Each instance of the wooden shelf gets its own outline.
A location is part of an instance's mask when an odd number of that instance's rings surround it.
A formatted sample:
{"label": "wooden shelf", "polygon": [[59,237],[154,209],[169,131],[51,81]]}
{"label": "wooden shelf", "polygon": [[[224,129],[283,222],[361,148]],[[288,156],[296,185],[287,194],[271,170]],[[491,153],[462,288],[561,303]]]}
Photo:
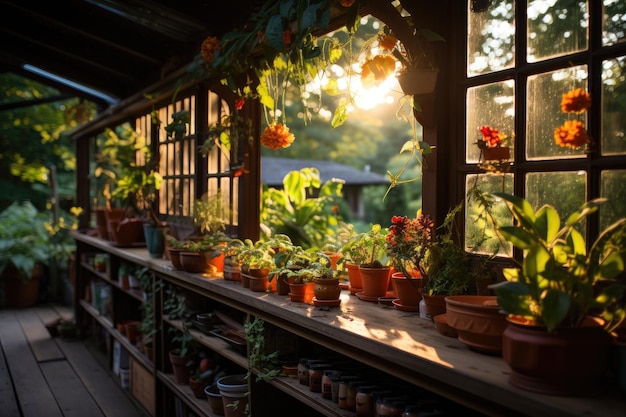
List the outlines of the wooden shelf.
{"label": "wooden shelf", "polygon": [[[138,264],[148,266],[165,280],[248,314],[259,317],[277,327],[419,387],[423,388],[482,413],[492,416],[607,416],[626,416],[626,401],[617,389],[614,393],[591,398],[572,398],[541,395],[518,389],[508,383],[509,369],[501,358],[471,351],[460,341],[439,334],[431,322],[422,319],[415,313],[408,313],[362,300],[343,290],[340,307],[326,308],[290,302],[288,297],[270,293],[258,293],[243,288],[239,282],[224,280],[222,276],[191,274],[175,270],[169,261],[149,258],[145,248],[118,249],[101,240],[84,235],[74,235],[78,240]],[[325,399],[318,400],[290,380],[281,378],[271,382],[274,386],[313,408],[325,407]],[[224,347],[215,340],[198,332],[197,337],[217,348]],[[236,364],[243,364],[245,359],[235,355],[226,356]],[[335,409],[323,408],[330,415],[343,415],[344,410]],[[224,355],[230,355],[227,349],[223,349]]]}

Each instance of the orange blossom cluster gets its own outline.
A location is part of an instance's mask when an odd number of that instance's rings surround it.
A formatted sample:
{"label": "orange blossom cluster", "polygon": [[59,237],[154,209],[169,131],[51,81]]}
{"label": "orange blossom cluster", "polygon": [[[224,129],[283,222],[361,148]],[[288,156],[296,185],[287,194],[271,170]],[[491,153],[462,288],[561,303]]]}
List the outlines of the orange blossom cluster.
{"label": "orange blossom cluster", "polygon": [[201,52],[203,60],[208,63],[212,63],[215,54],[220,48],[220,42],[217,37],[209,36],[203,42],[201,46]]}
{"label": "orange blossom cluster", "polygon": [[482,140],[487,143],[487,147],[496,147],[501,145],[502,141],[506,140],[506,135],[500,132],[496,129],[494,129],[488,126],[481,126],[478,128],[482,134]]}
{"label": "orange blossom cluster", "polygon": [[[588,144],[590,139],[582,121],[578,120],[566,120],[562,126],[557,127],[554,131],[554,139],[556,144],[563,147],[577,148]],[[577,114],[585,112],[591,106],[591,96],[584,90],[579,87],[562,95],[561,108],[562,112],[567,113],[573,113]]]}
{"label": "orange blossom cluster", "polygon": [[293,143],[295,139],[294,135],[290,133],[289,128],[281,123],[272,122],[264,131],[260,139],[261,143],[262,144],[270,149],[275,150],[288,147]]}

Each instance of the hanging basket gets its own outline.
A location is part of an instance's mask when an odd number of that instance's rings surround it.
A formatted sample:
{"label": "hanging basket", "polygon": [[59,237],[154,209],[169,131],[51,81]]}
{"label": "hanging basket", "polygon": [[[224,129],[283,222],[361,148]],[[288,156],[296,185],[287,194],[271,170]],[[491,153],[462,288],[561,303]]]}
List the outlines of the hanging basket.
{"label": "hanging basket", "polygon": [[435,89],[438,73],[438,69],[425,68],[421,69],[413,69],[404,71],[397,76],[398,81],[403,92],[408,95],[415,95],[432,93]]}

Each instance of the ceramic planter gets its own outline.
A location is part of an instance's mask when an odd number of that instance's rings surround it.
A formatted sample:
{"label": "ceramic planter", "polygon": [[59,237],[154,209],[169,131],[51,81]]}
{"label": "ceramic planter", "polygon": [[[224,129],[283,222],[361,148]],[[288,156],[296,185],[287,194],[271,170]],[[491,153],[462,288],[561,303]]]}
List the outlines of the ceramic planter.
{"label": "ceramic planter", "polygon": [[183,251],[179,254],[182,268],[187,272],[194,273],[202,273],[208,271],[209,268],[207,263],[206,258],[201,252],[193,252]]}
{"label": "ceramic planter", "polygon": [[224,410],[222,397],[216,384],[205,387],[204,392],[207,398],[210,407],[213,414],[219,416],[224,416]]}
{"label": "ceramic planter", "polygon": [[165,227],[148,224],[144,224],[144,233],[146,244],[150,258],[162,258],[165,250],[165,237],[164,235]]}
{"label": "ceramic planter", "polygon": [[340,296],[341,292],[339,285],[339,278],[329,278],[323,279],[315,278],[314,281],[314,297],[318,300],[338,300]]}
{"label": "ceramic planter", "polygon": [[187,366],[187,364],[192,357],[190,355],[182,357],[172,351],[168,353],[175,379],[178,384],[188,384],[190,376],[190,372]]}
{"label": "ceramic planter", "polygon": [[249,287],[251,291],[258,292],[265,292],[268,290],[269,280],[268,281],[269,268],[259,268],[261,269],[253,268],[249,268]]}
{"label": "ceramic planter", "polygon": [[422,295],[427,312],[433,322],[435,316],[446,313],[446,308],[445,295],[437,294],[431,295],[424,293]]}
{"label": "ceramic planter", "polygon": [[447,324],[456,330],[459,340],[471,349],[481,353],[500,355],[502,351],[502,335],[507,325],[506,316],[500,310],[497,300],[497,296],[458,295],[445,297]]}

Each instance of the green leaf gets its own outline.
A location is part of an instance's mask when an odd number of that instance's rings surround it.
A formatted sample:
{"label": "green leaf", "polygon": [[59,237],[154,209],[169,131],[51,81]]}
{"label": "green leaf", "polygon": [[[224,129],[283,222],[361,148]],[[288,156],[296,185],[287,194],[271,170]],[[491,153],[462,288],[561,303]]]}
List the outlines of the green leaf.
{"label": "green leaf", "polygon": [[268,20],[265,31],[265,35],[268,43],[271,47],[278,51],[282,51],[284,49],[283,34],[283,30],[282,17],[279,15],[272,15]]}
{"label": "green leaf", "polygon": [[547,328],[548,332],[552,331],[565,320],[570,309],[571,301],[570,297],[565,293],[557,290],[547,289],[541,301],[541,317]]}
{"label": "green leaf", "polygon": [[535,221],[535,228],[543,240],[550,243],[558,233],[560,229],[560,218],[557,211],[551,206],[545,205],[537,211]]}
{"label": "green leaf", "polygon": [[515,246],[523,250],[527,250],[537,242],[534,236],[525,230],[515,226],[500,226],[499,231],[504,238]]}
{"label": "green leaf", "polygon": [[522,283],[509,281],[505,281],[489,286],[496,292],[498,299],[498,304],[502,310],[509,314],[528,316],[532,315],[529,302],[529,294],[528,287]]}

